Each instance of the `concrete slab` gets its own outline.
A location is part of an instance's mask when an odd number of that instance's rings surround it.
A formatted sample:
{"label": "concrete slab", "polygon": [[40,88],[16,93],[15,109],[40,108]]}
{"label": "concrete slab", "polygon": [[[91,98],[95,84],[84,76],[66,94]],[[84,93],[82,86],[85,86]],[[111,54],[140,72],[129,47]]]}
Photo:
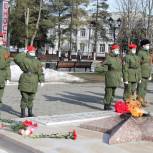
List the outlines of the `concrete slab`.
{"label": "concrete slab", "polygon": [[67,114],[61,115],[45,116],[31,117],[31,118],[17,119],[18,120],[27,120],[25,119],[29,120],[29,119],[35,122],[39,123],[43,125],[50,126],[60,125],[67,124],[79,123],[80,125],[80,122],[84,122],[100,119],[109,117],[118,115],[114,112],[110,111],[97,111],[95,112],[87,112],[79,113]]}
{"label": "concrete slab", "polygon": [[138,118],[131,117],[130,114],[126,114],[128,115],[114,116],[108,117],[89,122],[84,123],[79,126],[82,128],[84,128],[90,130],[97,131],[105,133],[105,135],[103,135],[107,137],[107,141],[105,138],[105,142],[111,144],[124,143],[138,141],[152,141],[153,143],[153,116],[149,115]]}

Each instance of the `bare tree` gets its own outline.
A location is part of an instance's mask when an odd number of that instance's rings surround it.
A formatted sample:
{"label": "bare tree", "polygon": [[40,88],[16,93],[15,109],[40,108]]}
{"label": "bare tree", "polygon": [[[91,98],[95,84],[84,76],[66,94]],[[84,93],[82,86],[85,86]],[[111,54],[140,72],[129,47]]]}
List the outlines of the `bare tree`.
{"label": "bare tree", "polygon": [[31,45],[33,45],[34,40],[36,36],[39,26],[41,15],[42,10],[43,0],[40,0],[39,9],[38,17],[37,20],[35,30],[33,35],[32,36],[31,41]]}
{"label": "bare tree", "polygon": [[151,39],[152,32],[150,31],[153,31],[152,26],[152,21],[153,7],[153,0],[140,0],[140,10],[142,17],[143,20],[141,21],[144,23],[142,23],[144,27],[146,30],[146,37],[150,39]]}
{"label": "bare tree", "polygon": [[25,19],[26,33],[25,44],[25,48],[27,48],[28,44],[29,31],[28,31],[29,17],[29,8],[26,8],[25,11]]}
{"label": "bare tree", "polygon": [[117,0],[118,5],[120,13],[121,13],[122,21],[123,22],[122,25],[121,29],[123,33],[126,33],[126,35],[128,38],[128,43],[132,42],[131,41],[131,33],[135,26],[137,22],[139,14],[139,0]]}

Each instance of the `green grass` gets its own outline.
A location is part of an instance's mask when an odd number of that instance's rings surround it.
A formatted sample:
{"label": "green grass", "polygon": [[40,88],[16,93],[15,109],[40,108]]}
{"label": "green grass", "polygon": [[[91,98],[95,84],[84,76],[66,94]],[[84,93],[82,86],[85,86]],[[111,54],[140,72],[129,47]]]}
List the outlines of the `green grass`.
{"label": "green grass", "polygon": [[80,78],[84,79],[86,83],[87,82],[94,83],[99,82],[103,82],[104,80],[104,74],[102,73],[72,73],[70,74]]}

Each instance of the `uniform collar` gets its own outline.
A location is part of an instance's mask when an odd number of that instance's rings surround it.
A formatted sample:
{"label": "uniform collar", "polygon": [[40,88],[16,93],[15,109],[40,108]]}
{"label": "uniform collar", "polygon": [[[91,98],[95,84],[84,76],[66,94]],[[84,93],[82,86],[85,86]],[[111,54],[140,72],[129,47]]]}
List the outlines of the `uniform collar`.
{"label": "uniform collar", "polygon": [[31,59],[36,59],[38,57],[34,56],[30,56],[27,52],[27,57]]}

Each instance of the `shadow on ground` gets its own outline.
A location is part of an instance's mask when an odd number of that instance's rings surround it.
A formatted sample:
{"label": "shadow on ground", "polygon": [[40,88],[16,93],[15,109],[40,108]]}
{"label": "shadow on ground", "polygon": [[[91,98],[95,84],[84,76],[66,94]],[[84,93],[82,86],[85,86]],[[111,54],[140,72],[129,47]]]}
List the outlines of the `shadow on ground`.
{"label": "shadow on ground", "polygon": [[20,112],[15,111],[11,106],[4,104],[3,103],[1,110],[1,111],[6,112],[13,115],[20,117]]}
{"label": "shadow on ground", "polygon": [[[104,99],[104,95],[106,94],[102,93],[99,93],[88,91],[89,93],[99,96],[103,97],[101,99],[103,100]],[[118,99],[123,99],[123,96],[120,96],[116,95],[115,98]]]}
{"label": "shadow on ground", "polygon": [[65,92],[65,94],[59,94],[56,96],[52,96],[44,95],[44,96],[46,99],[46,101],[58,101],[66,103],[70,103],[71,104],[83,106],[88,107],[93,109],[102,110],[102,109],[96,106],[91,105],[94,104],[102,104],[102,98],[98,96],[94,96],[82,94],[69,92]]}

